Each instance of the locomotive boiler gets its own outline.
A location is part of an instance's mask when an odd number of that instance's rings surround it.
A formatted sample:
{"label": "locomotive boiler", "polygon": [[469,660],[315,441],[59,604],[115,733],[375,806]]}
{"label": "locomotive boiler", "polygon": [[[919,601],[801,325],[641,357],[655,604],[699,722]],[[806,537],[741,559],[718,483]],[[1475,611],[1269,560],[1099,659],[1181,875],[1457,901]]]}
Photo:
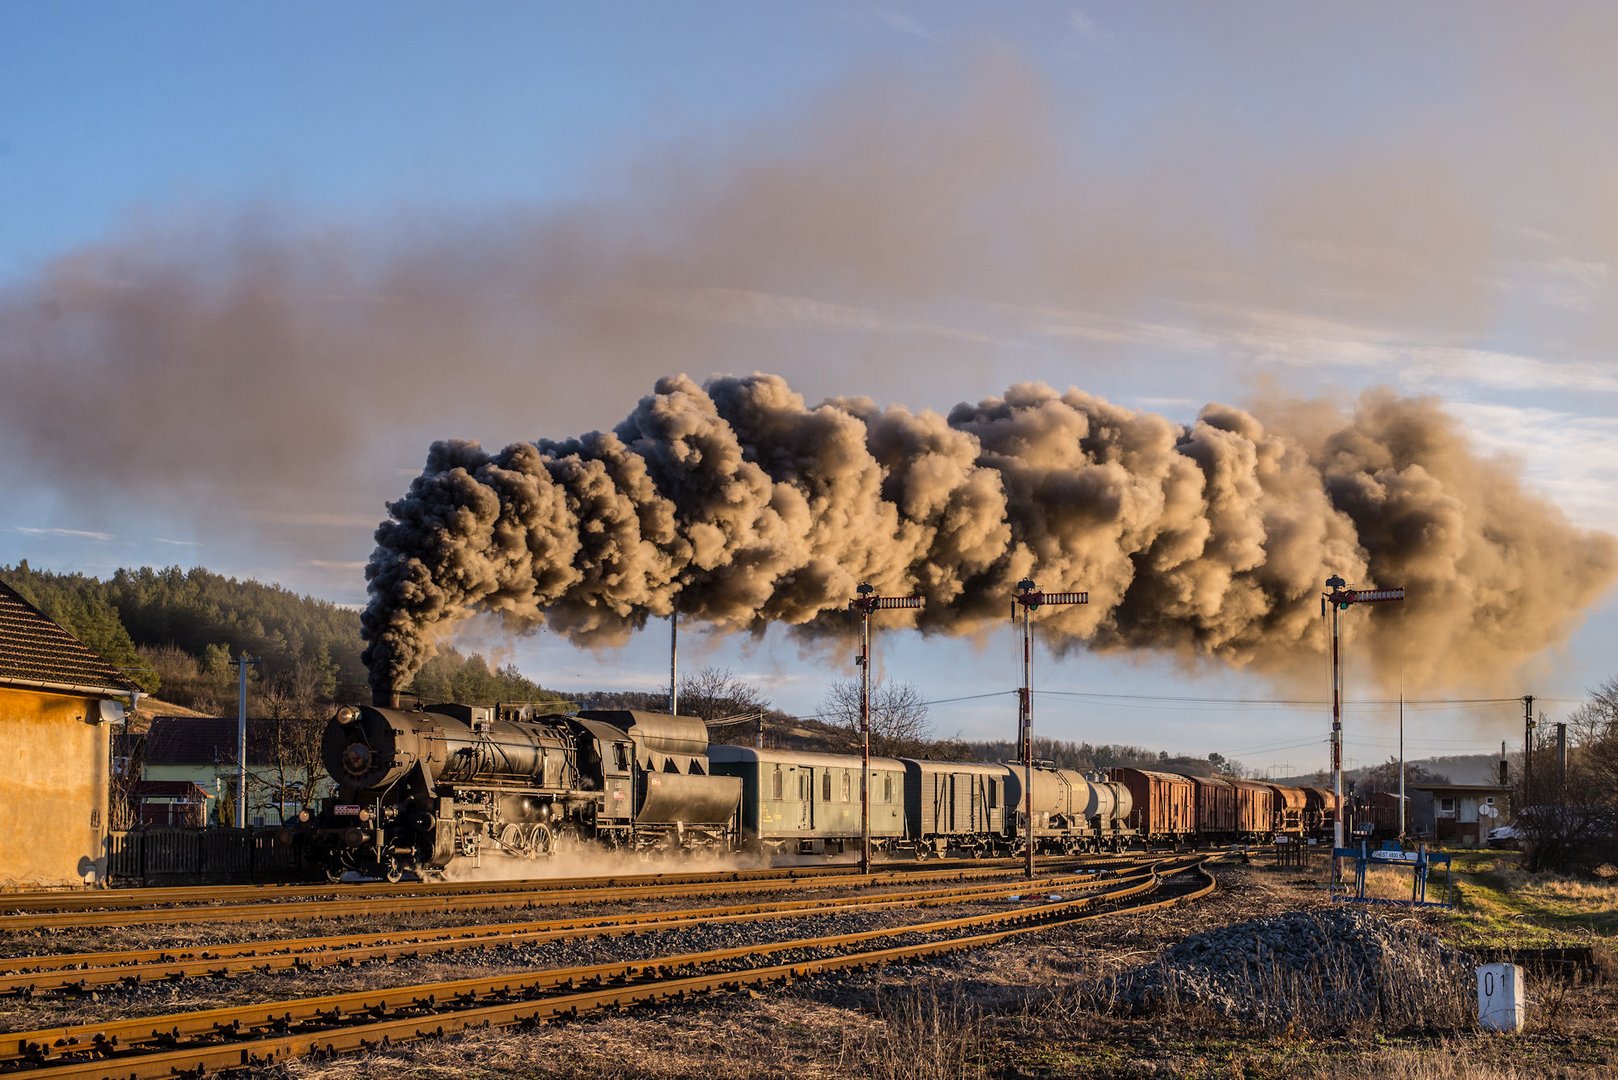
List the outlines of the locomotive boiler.
{"label": "locomotive boiler", "polygon": [[708,775],[706,729],[700,720],[627,710],[602,710],[560,715],[532,705],[490,707],[447,704],[414,709],[346,705],[329,721],[322,744],[323,763],[339,789],[298,834],[306,850],[334,879],[349,870],[398,881],[407,873],[433,877],[459,858],[476,864],[486,851],[528,860],[549,856],[563,839],[580,838],[618,847],[731,845],[738,825],[740,780]]}

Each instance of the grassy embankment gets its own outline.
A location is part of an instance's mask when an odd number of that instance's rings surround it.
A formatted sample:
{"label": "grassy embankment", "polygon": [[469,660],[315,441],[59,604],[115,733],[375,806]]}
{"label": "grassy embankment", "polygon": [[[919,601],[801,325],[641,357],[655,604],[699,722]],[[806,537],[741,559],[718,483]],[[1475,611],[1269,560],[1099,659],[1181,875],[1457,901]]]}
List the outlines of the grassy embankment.
{"label": "grassy embankment", "polygon": [[[1503,851],[1460,851],[1453,853],[1452,871],[1457,903],[1441,914],[1441,923],[1458,945],[1495,949],[1517,949],[1605,943],[1609,947],[1618,947],[1618,873],[1596,880],[1523,872],[1520,853]],[[1387,899],[1409,899],[1411,879],[1410,871],[1383,869],[1370,871],[1367,892]],[[1429,882],[1429,900],[1447,900],[1443,871],[1438,869]]]}

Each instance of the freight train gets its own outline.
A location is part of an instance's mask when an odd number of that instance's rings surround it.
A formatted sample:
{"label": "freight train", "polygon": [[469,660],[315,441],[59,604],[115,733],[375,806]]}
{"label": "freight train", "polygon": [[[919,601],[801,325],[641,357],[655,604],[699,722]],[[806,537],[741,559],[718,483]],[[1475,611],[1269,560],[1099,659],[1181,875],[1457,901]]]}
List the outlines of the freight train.
{"label": "freight train", "polygon": [[[861,841],[861,760],[858,756],[710,745],[701,719],[630,710],[546,711],[543,706],[474,706],[446,704],[413,709],[345,705],[329,722],[321,749],[338,791],[317,813],[304,812],[293,839],[334,880],[351,871],[397,881],[407,874],[435,877],[458,859],[475,864],[484,853],[542,859],[568,840],[621,849],[751,849],[767,853],[832,854],[856,849]],[[1104,777],[1039,763],[1032,772],[1033,822],[1028,828],[1023,766],[878,757],[870,761],[872,845],[879,852],[916,856],[1018,854],[1032,841],[1037,852],[1055,854],[1157,844],[1264,840],[1276,834],[1310,835],[1330,830],[1332,803],[1327,791],[1117,767]]]}

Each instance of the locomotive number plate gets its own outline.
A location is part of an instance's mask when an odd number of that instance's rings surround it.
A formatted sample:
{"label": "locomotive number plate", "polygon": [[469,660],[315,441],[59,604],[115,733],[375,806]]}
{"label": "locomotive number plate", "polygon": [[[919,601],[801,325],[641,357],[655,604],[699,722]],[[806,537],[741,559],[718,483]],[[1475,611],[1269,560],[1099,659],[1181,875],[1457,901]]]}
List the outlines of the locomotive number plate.
{"label": "locomotive number plate", "polygon": [[357,816],[362,808],[356,804],[342,804],[334,806],[333,810],[335,815]]}

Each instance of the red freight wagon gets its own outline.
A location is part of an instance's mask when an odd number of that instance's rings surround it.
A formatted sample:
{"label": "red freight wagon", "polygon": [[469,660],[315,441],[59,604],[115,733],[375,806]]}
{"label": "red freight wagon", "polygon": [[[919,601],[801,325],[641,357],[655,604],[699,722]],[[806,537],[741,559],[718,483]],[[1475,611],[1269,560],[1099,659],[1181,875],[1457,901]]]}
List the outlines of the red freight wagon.
{"label": "red freight wagon", "polygon": [[1276,797],[1270,785],[1246,780],[1232,780],[1231,784],[1235,790],[1236,812],[1235,831],[1241,835],[1251,837],[1268,837],[1274,829]]}
{"label": "red freight wagon", "polygon": [[1292,835],[1302,835],[1304,831],[1304,814],[1307,800],[1303,789],[1284,785],[1268,784],[1275,795],[1274,815],[1275,819],[1274,830]]}
{"label": "red freight wagon", "polygon": [[1132,797],[1133,809],[1128,822],[1143,840],[1177,840],[1192,835],[1195,830],[1195,790],[1191,781],[1185,777],[1173,774],[1128,768],[1116,767],[1109,771],[1109,778],[1124,785]]}
{"label": "red freight wagon", "polygon": [[1338,800],[1333,791],[1319,787],[1303,787],[1306,800],[1303,823],[1306,831],[1312,835],[1328,835],[1332,833],[1335,820]]}
{"label": "red freight wagon", "polygon": [[1203,837],[1208,838],[1231,835],[1236,832],[1236,791],[1228,780],[1219,777],[1184,774],[1192,782],[1194,794],[1194,819],[1196,831]]}

